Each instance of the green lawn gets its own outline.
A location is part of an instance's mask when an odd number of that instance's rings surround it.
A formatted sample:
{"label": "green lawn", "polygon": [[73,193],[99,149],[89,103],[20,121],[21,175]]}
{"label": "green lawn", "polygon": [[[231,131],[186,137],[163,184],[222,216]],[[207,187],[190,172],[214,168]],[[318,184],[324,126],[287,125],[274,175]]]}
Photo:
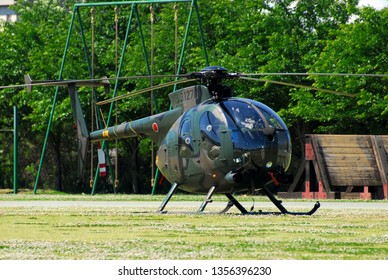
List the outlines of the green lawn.
{"label": "green lawn", "polygon": [[1,208],[0,202],[0,259],[388,259],[388,210],[345,210],[319,209],[314,216],[242,216],[235,213],[224,215],[155,214],[155,209],[142,209],[140,213],[132,208],[27,208],[23,207]]}

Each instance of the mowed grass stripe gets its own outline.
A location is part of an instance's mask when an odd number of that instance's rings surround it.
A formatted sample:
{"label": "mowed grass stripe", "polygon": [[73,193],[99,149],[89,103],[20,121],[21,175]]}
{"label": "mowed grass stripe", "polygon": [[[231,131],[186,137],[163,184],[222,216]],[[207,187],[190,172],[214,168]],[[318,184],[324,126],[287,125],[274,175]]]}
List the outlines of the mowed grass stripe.
{"label": "mowed grass stripe", "polygon": [[138,213],[132,208],[36,208],[12,207],[14,208],[0,208],[0,259],[388,259],[388,210],[345,210],[319,209],[314,216],[289,216],[285,215],[245,216],[235,213],[224,215],[155,214],[155,209],[143,209]]}

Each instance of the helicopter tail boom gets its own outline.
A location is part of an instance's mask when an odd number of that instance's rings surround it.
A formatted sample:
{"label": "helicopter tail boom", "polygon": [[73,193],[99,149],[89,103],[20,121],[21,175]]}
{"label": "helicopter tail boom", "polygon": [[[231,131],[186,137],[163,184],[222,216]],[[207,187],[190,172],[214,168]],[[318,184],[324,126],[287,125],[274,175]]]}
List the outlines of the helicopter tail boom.
{"label": "helicopter tail boom", "polygon": [[128,122],[125,122],[119,125],[113,126],[103,129],[91,132],[90,135],[90,140],[94,142],[119,139],[133,137],[148,137],[158,144],[160,144],[169,129],[174,123],[182,113],[182,108],[178,108],[170,111],[164,112],[159,114]]}

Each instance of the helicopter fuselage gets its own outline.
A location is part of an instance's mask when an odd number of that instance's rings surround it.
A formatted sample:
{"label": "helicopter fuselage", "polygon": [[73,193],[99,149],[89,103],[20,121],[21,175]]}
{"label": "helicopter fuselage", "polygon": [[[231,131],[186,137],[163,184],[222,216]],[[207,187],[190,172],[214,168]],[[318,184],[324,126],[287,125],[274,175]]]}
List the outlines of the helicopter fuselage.
{"label": "helicopter fuselage", "polygon": [[196,85],[172,92],[169,96],[173,109],[162,113],[90,133],[91,141],[110,140],[120,138],[142,136],[151,138],[159,147],[157,154],[156,163],[163,176],[172,183],[178,184],[181,189],[195,193],[207,193],[211,187],[215,187],[217,193],[228,193],[250,189],[253,183],[258,186],[271,180],[270,172],[282,173],[286,171],[290,163],[291,157],[291,144],[289,132],[284,122],[272,109],[262,103],[249,99],[228,97],[222,98],[215,98],[211,96],[206,86]]}
{"label": "helicopter fuselage", "polygon": [[262,103],[252,100],[240,98],[229,98],[222,100],[208,100],[197,105],[188,110],[176,120],[162,142],[158,151],[156,164],[164,176],[171,182],[175,182],[184,190],[196,193],[207,193],[210,187],[215,186],[218,193],[227,193],[246,190],[251,187],[251,180],[266,182],[271,178],[267,172],[282,171],[287,170],[291,159],[291,145],[289,133],[285,124],[275,112]]}

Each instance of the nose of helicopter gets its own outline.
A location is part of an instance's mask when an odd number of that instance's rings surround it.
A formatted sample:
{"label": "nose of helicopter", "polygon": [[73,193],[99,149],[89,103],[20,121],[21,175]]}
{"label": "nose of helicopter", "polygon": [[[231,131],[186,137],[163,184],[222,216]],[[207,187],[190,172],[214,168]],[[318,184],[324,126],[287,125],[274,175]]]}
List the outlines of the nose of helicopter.
{"label": "nose of helicopter", "polygon": [[[233,184],[234,183],[248,183],[252,182],[249,178],[253,175],[256,181],[263,183],[272,180],[276,180],[277,182],[287,184],[292,183],[294,177],[290,174],[286,173],[291,161],[291,148],[289,139],[290,139],[288,131],[276,131],[271,141],[262,142],[254,149],[248,151],[244,151],[240,156],[234,159],[234,163],[239,164],[240,168],[233,170],[226,174],[224,178],[226,182]],[[244,175],[250,175],[247,177]]]}
{"label": "nose of helicopter", "polygon": [[252,150],[247,153],[246,157],[252,162],[254,166],[270,171],[277,170],[282,170],[286,171],[289,167],[291,160],[291,143],[289,133],[287,130],[277,130],[271,135],[266,135],[263,137],[265,139],[263,144],[257,146],[257,149]]}
{"label": "nose of helicopter", "polygon": [[240,155],[235,161],[240,161],[244,165],[251,163],[253,169],[258,168],[264,169],[269,171],[278,170],[287,170],[290,164],[291,158],[291,142],[289,132],[285,124],[279,116],[271,109],[267,106],[257,101],[242,99],[230,99],[222,104],[231,134],[233,145],[236,153]]}

